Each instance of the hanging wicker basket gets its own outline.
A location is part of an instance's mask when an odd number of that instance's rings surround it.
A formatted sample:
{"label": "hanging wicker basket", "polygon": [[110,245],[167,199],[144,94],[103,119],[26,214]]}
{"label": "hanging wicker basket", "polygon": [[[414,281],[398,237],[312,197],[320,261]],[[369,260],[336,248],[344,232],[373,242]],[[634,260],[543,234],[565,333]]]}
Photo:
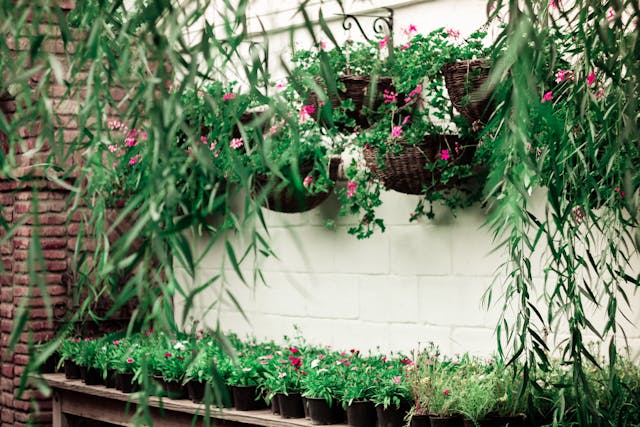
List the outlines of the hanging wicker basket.
{"label": "hanging wicker basket", "polygon": [[[265,207],[276,212],[289,213],[298,213],[310,210],[318,206],[328,198],[331,192],[329,191],[313,194],[308,193],[304,188],[298,188],[291,182],[285,183],[281,179],[271,177],[265,174],[256,174],[255,178],[254,191],[257,194],[263,191],[267,191]],[[306,161],[301,164],[299,170],[299,174],[302,179],[307,176],[312,172],[314,166],[312,161]]]}
{"label": "hanging wicker basket", "polygon": [[[451,157],[448,164],[463,165],[468,165],[472,163],[477,146],[477,142],[470,140],[461,140],[457,135],[426,135],[422,144],[412,145],[405,142],[397,142],[402,146],[402,150],[397,154],[389,152],[385,154],[383,158],[379,159],[379,150],[375,148],[364,148],[364,157],[367,165],[375,177],[381,181],[387,189],[414,195],[423,194],[425,189],[432,191],[439,191],[458,187],[463,184],[461,179],[451,179],[445,184],[440,182],[441,172],[437,170],[429,170],[424,167],[428,164],[432,164],[441,158],[442,150],[449,150]],[[383,160],[382,165],[379,160]]]}
{"label": "hanging wicker basket", "polygon": [[[378,77],[374,88],[370,76],[346,75],[337,79],[345,86],[345,90],[340,90],[336,93],[327,93],[332,109],[336,109],[340,107],[343,100],[349,99],[353,102],[354,110],[346,112],[347,117],[354,120],[357,126],[361,128],[367,127],[369,123],[370,111],[376,111],[383,103],[383,95],[385,90],[392,92],[395,91],[391,78],[387,77]],[[313,118],[317,120],[319,116],[324,123],[323,114],[330,114],[330,110],[324,107],[317,93],[311,92],[308,103],[316,106]],[[344,127],[345,130],[352,130]]]}
{"label": "hanging wicker basket", "polygon": [[472,123],[479,121],[485,123],[491,115],[493,109],[491,108],[490,101],[491,93],[483,86],[489,76],[491,65],[490,61],[486,59],[476,59],[456,62],[445,64],[442,69],[448,93],[451,101],[454,106],[460,113],[464,117]]}

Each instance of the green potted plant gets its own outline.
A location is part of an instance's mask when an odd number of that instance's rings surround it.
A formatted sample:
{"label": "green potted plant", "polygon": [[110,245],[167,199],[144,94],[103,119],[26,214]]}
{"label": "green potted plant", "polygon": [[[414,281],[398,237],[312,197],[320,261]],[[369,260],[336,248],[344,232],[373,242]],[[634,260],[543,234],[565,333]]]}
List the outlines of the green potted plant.
{"label": "green potted plant", "polygon": [[135,391],[139,388],[141,369],[141,362],[145,356],[145,349],[141,347],[139,343],[133,338],[126,339],[123,338],[112,341],[113,347],[111,354],[112,359],[109,365],[116,373],[116,379],[115,383],[116,387],[124,393],[131,393]]}
{"label": "green potted plant", "polygon": [[410,393],[404,372],[404,366],[407,359],[402,359],[394,358],[390,362],[378,367],[374,374],[372,381],[373,385],[372,396],[372,400],[375,405],[378,420],[379,424],[389,427],[402,427],[404,424],[404,420],[410,408],[410,403],[411,397]]}
{"label": "green potted plant", "polygon": [[162,337],[159,341],[158,346],[152,350],[152,355],[151,366],[154,373],[153,378],[161,387],[164,392],[171,397],[179,397],[185,394],[185,390],[183,384],[185,378],[186,370],[190,362],[193,353],[188,348],[189,342],[185,340],[180,340],[174,339],[168,340],[167,337]]}
{"label": "green potted plant", "polygon": [[305,418],[305,412],[302,397],[302,377],[307,374],[302,368],[304,363],[299,349],[295,347],[291,347],[288,351],[283,353],[283,358],[279,358],[273,369],[265,373],[264,385],[278,399],[280,414],[283,418]]}
{"label": "green potted plant", "polygon": [[59,364],[60,363],[64,365],[65,378],[69,379],[80,379],[81,377],[80,368],[76,361],[79,351],[81,338],[77,337],[69,337],[61,341],[59,350],[60,358]]}
{"label": "green potted plant", "polygon": [[231,389],[233,396],[234,404],[237,410],[246,411],[250,410],[263,409],[265,405],[258,387],[265,372],[264,366],[260,362],[256,354],[243,352],[243,354],[232,364],[227,381]]}
{"label": "green potted plant", "polygon": [[78,354],[76,358],[76,363],[80,366],[81,378],[88,385],[96,385],[101,383],[102,377],[102,373],[96,367],[96,360],[99,342],[90,336],[79,341]]}
{"label": "green potted plant", "polygon": [[345,364],[338,364],[336,358],[330,357],[325,357],[319,358],[317,357],[310,362],[306,375],[302,378],[303,394],[307,401],[309,416],[313,424],[319,424],[319,425],[340,423],[344,421],[346,414],[341,404],[342,395],[345,385],[345,378],[348,368]]}

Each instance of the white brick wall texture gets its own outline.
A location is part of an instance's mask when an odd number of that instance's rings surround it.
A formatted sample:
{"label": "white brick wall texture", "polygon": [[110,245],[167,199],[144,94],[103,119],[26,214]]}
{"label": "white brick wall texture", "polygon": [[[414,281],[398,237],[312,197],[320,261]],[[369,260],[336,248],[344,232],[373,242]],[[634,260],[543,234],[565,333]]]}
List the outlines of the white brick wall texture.
{"label": "white brick wall texture", "polygon": [[[239,301],[247,319],[230,304],[219,305],[202,317],[210,327],[219,322],[223,330],[275,339],[294,334],[294,326],[299,326],[309,342],[326,344],[341,348],[350,348],[410,351],[432,340],[448,353],[468,351],[480,354],[490,354],[496,350],[495,326],[501,311],[500,300],[487,310],[482,304],[482,296],[493,281],[502,282],[500,266],[506,260],[504,251],[494,251],[490,230],[483,226],[487,213],[478,206],[459,211],[455,218],[445,210],[438,210],[437,221],[407,222],[416,197],[387,191],[383,196],[384,204],[380,211],[388,226],[387,232],[361,241],[347,234],[346,227],[354,218],[337,219],[337,202],[333,197],[315,210],[302,214],[281,214],[264,210],[277,259],[268,259],[262,265],[268,286],[247,287],[237,280],[233,271],[226,271],[227,287]],[[396,1],[349,2],[346,9],[357,6],[361,9],[388,4],[396,4],[396,29],[414,23],[423,33],[440,26],[454,27],[469,33],[483,23],[486,2],[482,0],[450,0],[403,2]],[[196,283],[220,272],[221,247],[213,247],[198,275]],[[292,5],[290,1],[255,1],[249,9],[249,14],[269,13]],[[219,284],[209,289],[197,302],[201,309],[219,299]],[[635,351],[640,350],[640,330],[627,323],[625,330]],[[640,300],[631,292],[633,309],[627,310],[633,323],[640,325]],[[276,14],[267,20],[270,29],[282,23]],[[322,225],[326,218],[337,220],[333,231]],[[202,249],[207,238],[193,238],[194,244]],[[559,343],[563,335],[549,337]],[[281,35],[283,42],[289,35]],[[303,43],[305,38],[295,38]]]}

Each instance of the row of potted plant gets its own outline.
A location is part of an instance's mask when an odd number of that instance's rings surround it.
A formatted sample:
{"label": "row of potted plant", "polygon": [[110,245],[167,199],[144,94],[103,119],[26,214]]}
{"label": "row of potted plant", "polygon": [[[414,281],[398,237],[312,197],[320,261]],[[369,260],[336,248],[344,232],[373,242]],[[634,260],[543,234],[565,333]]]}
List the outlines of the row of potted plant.
{"label": "row of potted plant", "polygon": [[[99,338],[71,337],[63,341],[59,350],[60,364],[69,378],[84,378],[87,384],[104,384],[130,393],[141,387],[177,398],[188,394],[193,401],[235,407],[240,410],[264,409],[270,403],[273,411],[285,417],[310,417],[314,424],[330,424],[348,421],[351,426],[411,426],[472,425],[545,425],[555,421],[572,422],[572,412],[577,404],[565,388],[572,373],[571,367],[555,362],[553,369],[542,372],[523,372],[517,364],[506,365],[497,358],[484,359],[467,355],[444,356],[433,346],[411,355],[395,354],[361,354],[358,350],[340,351],[288,340],[284,346],[271,342],[243,341],[234,336],[221,338],[201,333],[172,336],[149,332],[127,337],[122,333],[112,333]],[[617,364],[620,386],[627,390],[625,402],[612,402],[604,395],[595,403],[612,412],[620,408],[627,422],[640,421],[640,370],[629,361],[620,359]],[[586,380],[597,393],[603,381],[609,381],[612,373],[594,366]],[[524,387],[525,375],[534,380],[535,387]]]}
{"label": "row of potted plant", "polygon": [[[442,28],[425,35],[419,34],[413,25],[406,29],[403,43],[389,50],[389,37],[370,43],[351,42],[328,49],[323,41],[313,48],[294,52],[289,79],[273,84],[274,93],[267,97],[255,91],[249,94],[238,92],[237,85],[212,82],[182,92],[184,124],[178,131],[177,144],[183,148],[181,157],[166,160],[171,166],[185,169],[184,182],[176,184],[181,193],[176,199],[182,213],[205,212],[226,208],[225,198],[232,194],[234,185],[252,189],[256,199],[270,208],[284,212],[299,212],[315,207],[326,198],[334,186],[337,177],[329,171],[330,159],[352,149],[358,152],[357,159],[345,163],[347,185],[337,191],[343,207],[342,214],[357,214],[360,221],[349,231],[359,237],[369,237],[376,228],[384,229],[383,220],[375,216],[375,207],[380,204],[380,189],[385,188],[423,196],[411,216],[414,220],[422,215],[433,216],[430,204],[439,200],[453,209],[467,206],[481,197],[481,187],[467,185],[479,172],[483,159],[476,132],[480,119],[456,113],[454,103],[463,112],[480,101],[468,97],[480,87],[474,80],[478,70],[486,78],[486,68],[473,62],[488,55],[489,49],[482,44],[486,33],[478,32],[461,41],[459,32]],[[153,145],[153,135],[147,135],[140,127],[111,122],[111,135],[105,144],[105,154],[109,159],[102,190],[114,202],[120,202],[136,191],[146,179],[145,151]],[[463,86],[463,91],[449,90],[450,95],[456,93],[459,99],[450,101],[445,90],[445,75],[454,76],[447,64],[467,60],[462,80],[458,77],[447,78],[447,84]]]}

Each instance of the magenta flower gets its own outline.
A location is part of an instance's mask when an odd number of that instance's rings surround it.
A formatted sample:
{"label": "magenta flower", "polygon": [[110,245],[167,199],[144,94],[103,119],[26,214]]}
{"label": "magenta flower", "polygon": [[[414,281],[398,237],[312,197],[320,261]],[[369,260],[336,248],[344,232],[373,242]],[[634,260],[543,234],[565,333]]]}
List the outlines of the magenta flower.
{"label": "magenta flower", "polygon": [[446,161],[450,159],[450,157],[449,150],[445,149],[441,150],[441,159]]}
{"label": "magenta flower", "polygon": [[242,139],[238,138],[233,138],[230,142],[230,147],[234,149],[238,149],[242,147],[243,145],[244,144]]}
{"label": "magenta flower", "polygon": [[294,354],[299,353],[299,349],[295,347],[291,347],[290,346],[289,351]]}
{"label": "magenta flower", "polygon": [[357,183],[353,181],[349,181],[347,184],[347,198],[352,198],[356,193],[356,192],[358,185]]}
{"label": "magenta flower", "polygon": [[127,137],[125,140],[125,146],[129,147],[133,147],[137,145],[137,141],[135,137]]}
{"label": "magenta flower", "polygon": [[557,9],[559,4],[562,1],[560,0],[549,0],[548,7],[552,9]]}
{"label": "magenta flower", "polygon": [[287,88],[287,82],[285,80],[278,82],[275,87],[277,89],[275,90],[281,91]]}
{"label": "magenta flower", "polygon": [[387,357],[385,356],[384,355],[381,359],[381,361],[386,362],[387,361]]}
{"label": "magenta flower", "polygon": [[109,151],[113,153],[115,153],[118,149],[119,148],[115,145],[109,145],[108,148]]}
{"label": "magenta flower", "polygon": [[173,357],[171,356],[173,355],[169,352],[167,352],[163,355],[167,358]]}
{"label": "magenta flower", "polygon": [[135,164],[140,162],[141,158],[140,154],[136,154],[134,157],[130,158],[129,163],[130,166],[136,165]]}
{"label": "magenta flower", "polygon": [[301,122],[305,122],[316,110],[316,109],[315,105],[311,104],[307,105],[303,105],[299,113],[300,119]]}
{"label": "magenta flower", "polygon": [[597,72],[593,71],[587,76],[587,84],[588,86],[592,86],[596,81],[596,73]]}
{"label": "magenta flower", "polygon": [[222,99],[223,101],[227,101],[235,98],[236,96],[235,94],[230,92],[231,93],[228,93],[224,94]]}
{"label": "magenta flower", "polygon": [[411,43],[409,42],[407,42],[407,43],[401,46],[401,50],[404,51],[411,47]]}
{"label": "magenta flower", "polygon": [[417,29],[415,25],[414,24],[410,24],[408,27],[403,30],[404,34],[406,35],[410,35],[415,32],[417,32]]}
{"label": "magenta flower", "polygon": [[542,103],[552,101],[553,97],[553,92],[549,91],[543,95],[543,96],[541,100]]}
{"label": "magenta flower", "polygon": [[407,116],[403,119],[402,124],[403,125],[404,125],[408,123],[410,119],[410,116]]}
{"label": "magenta flower", "polygon": [[323,40],[320,41],[320,46],[319,46],[321,50],[326,50],[327,46],[326,42]]}
{"label": "magenta flower", "polygon": [[379,45],[379,49],[383,49],[387,44],[389,41],[389,36],[385,36],[381,41],[380,39]]}
{"label": "magenta flower", "polygon": [[121,344],[120,343],[120,341],[118,340],[114,340],[112,343],[112,344],[117,345]]}
{"label": "magenta flower", "polygon": [[607,14],[607,18],[610,20],[614,19],[615,17],[615,11],[612,7],[608,10]]}
{"label": "magenta flower", "polygon": [[207,144],[208,143],[207,138],[206,136],[201,136],[200,139],[203,144]]}
{"label": "magenta flower", "polygon": [[217,143],[218,142],[214,141],[210,143],[209,150],[212,151],[216,148],[217,144]]}
{"label": "magenta flower", "polygon": [[383,95],[384,99],[384,103],[388,104],[393,103],[397,101],[397,93],[389,90],[385,89]]}
{"label": "magenta flower", "polygon": [[445,389],[443,392],[444,397],[445,396],[449,396],[450,392],[449,389]]}
{"label": "magenta flower", "polygon": [[393,138],[397,138],[400,137],[403,131],[402,126],[395,126],[392,128],[391,135]]}
{"label": "magenta flower", "polygon": [[313,183],[313,178],[310,176],[306,176],[303,181],[303,185],[306,189],[307,188]]}
{"label": "magenta flower", "polygon": [[599,87],[597,91],[594,95],[596,99],[599,99],[604,96],[605,92],[605,88],[603,87]]}
{"label": "magenta flower", "polygon": [[393,378],[392,376],[393,383],[396,384],[401,384],[402,378],[401,376],[394,376]]}
{"label": "magenta flower", "polygon": [[125,361],[129,364],[134,363],[134,359],[133,358],[129,358]]}

